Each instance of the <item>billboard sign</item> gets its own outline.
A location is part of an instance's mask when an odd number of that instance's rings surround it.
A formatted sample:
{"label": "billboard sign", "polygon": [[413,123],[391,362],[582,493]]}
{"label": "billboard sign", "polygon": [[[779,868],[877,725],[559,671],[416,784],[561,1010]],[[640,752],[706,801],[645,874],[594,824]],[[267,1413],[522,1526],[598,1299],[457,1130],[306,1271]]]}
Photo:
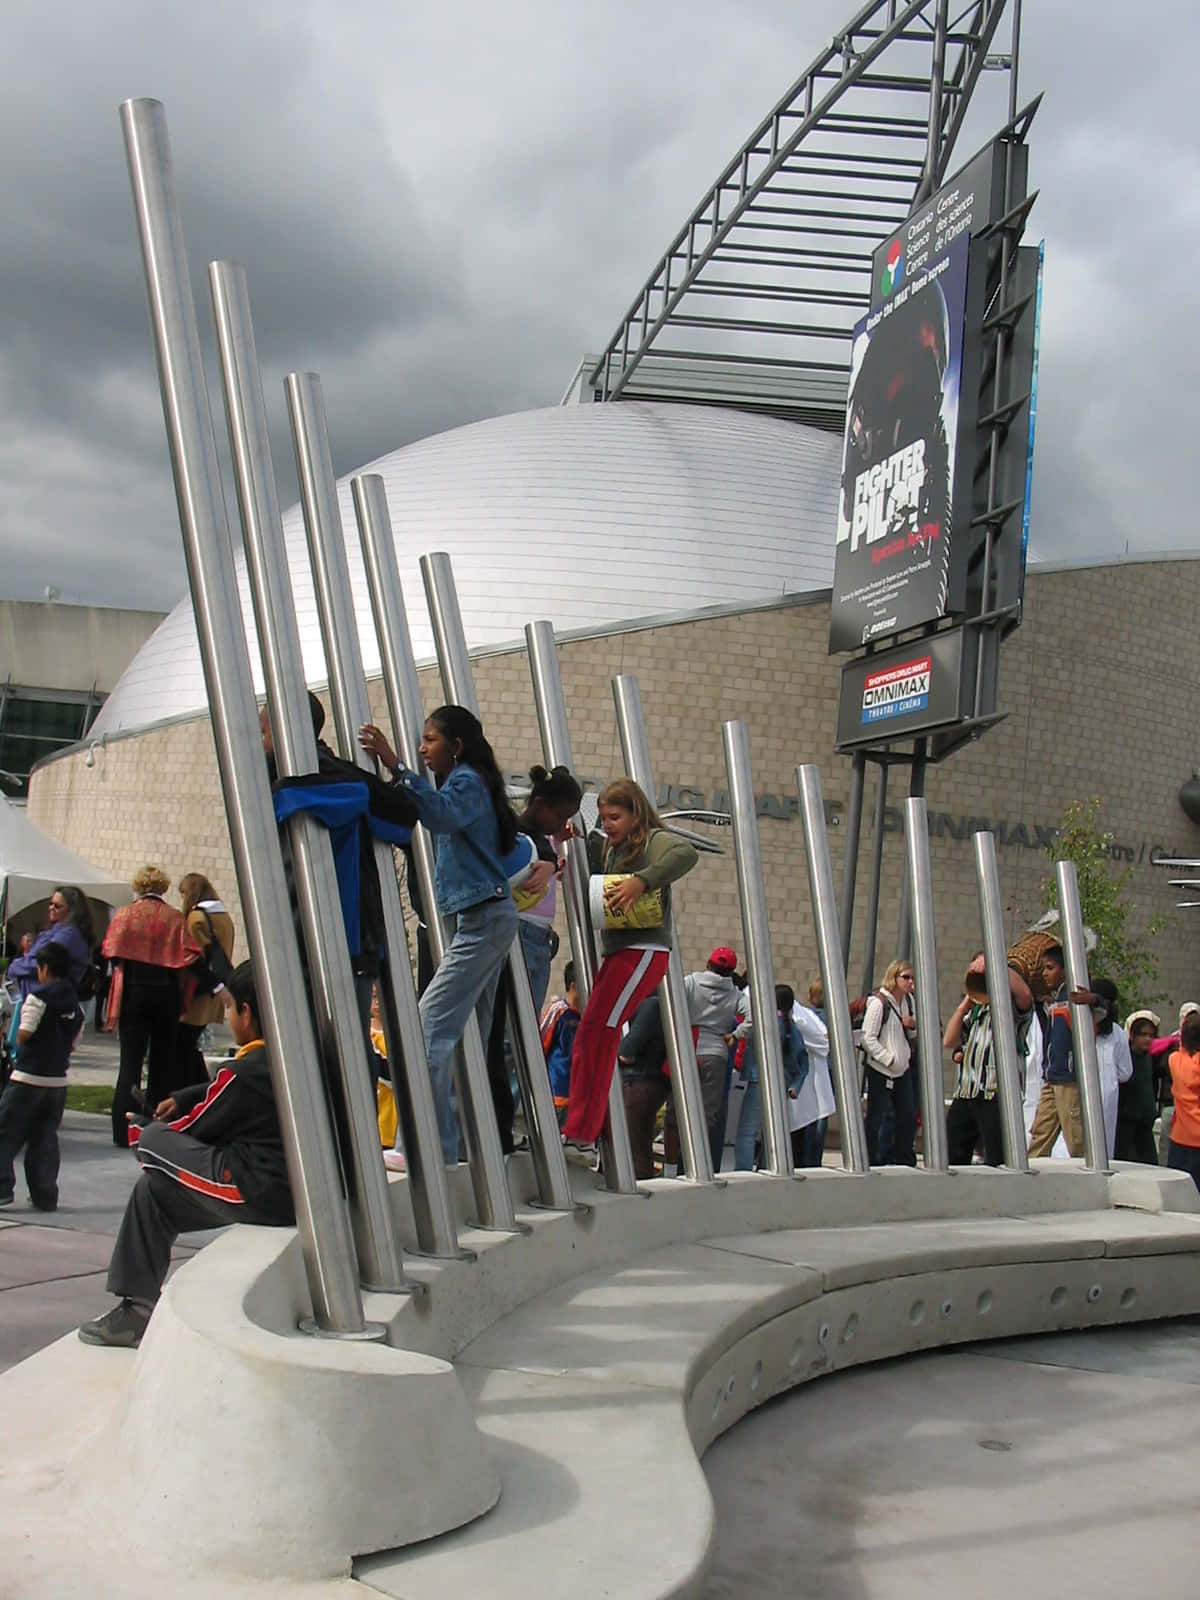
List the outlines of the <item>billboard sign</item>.
{"label": "billboard sign", "polygon": [[836,746],[838,750],[913,738],[962,720],[967,714],[964,684],[970,681],[971,673],[964,674],[965,656],[975,650],[977,635],[957,627],[851,661],[843,667],[839,704]]}
{"label": "billboard sign", "polygon": [[970,409],[973,442],[974,404],[965,407],[962,381],[970,241],[966,234],[956,237],[937,260],[911,274],[900,258],[891,268],[894,293],[855,328],[838,518],[829,651],[849,651],[942,617],[962,605],[961,575],[953,563],[954,483],[965,409]]}
{"label": "billboard sign", "polygon": [[[870,311],[854,330],[838,514],[829,652],[851,651],[961,612],[966,606],[972,485],[976,454],[981,330],[990,254],[995,246],[973,238],[1004,211],[1006,144],[995,139],[916,211],[873,255]],[[1008,158],[1024,165],[1027,151],[1018,145]]]}

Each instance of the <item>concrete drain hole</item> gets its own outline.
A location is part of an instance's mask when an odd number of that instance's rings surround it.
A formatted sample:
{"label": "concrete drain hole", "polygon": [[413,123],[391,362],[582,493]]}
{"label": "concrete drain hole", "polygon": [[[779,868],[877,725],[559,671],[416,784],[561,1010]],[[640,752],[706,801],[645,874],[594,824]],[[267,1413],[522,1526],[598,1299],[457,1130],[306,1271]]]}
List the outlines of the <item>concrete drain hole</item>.
{"label": "concrete drain hole", "polygon": [[1007,1441],[999,1439],[983,1439],[978,1441],[979,1446],[984,1449],[997,1452],[1008,1452],[1012,1450],[1012,1445]]}
{"label": "concrete drain hole", "polygon": [[950,1299],[946,1299],[941,1304],[940,1309],[940,1313],[943,1318],[947,1318],[951,1315],[953,1308],[953,1303]]}
{"label": "concrete drain hole", "polygon": [[1122,1293],[1120,1297],[1120,1306],[1124,1309],[1130,1309],[1136,1302],[1136,1290],[1131,1287],[1127,1287]]}
{"label": "concrete drain hole", "polygon": [[797,1338],[793,1343],[789,1359],[789,1367],[795,1369],[800,1363],[803,1358],[804,1350],[804,1342],[801,1338]]}
{"label": "concrete drain hole", "polygon": [[986,1289],[978,1295],[976,1306],[978,1314],[985,1315],[990,1312],[993,1302],[993,1296],[991,1291]]}
{"label": "concrete drain hole", "polygon": [[1060,1307],[1065,1304],[1068,1296],[1068,1292],[1066,1288],[1060,1285],[1053,1290],[1050,1297],[1050,1302],[1053,1307]]}
{"label": "concrete drain hole", "polygon": [[851,1313],[842,1331],[841,1338],[841,1343],[848,1343],[852,1341],[856,1334],[859,1323],[859,1319],[857,1313]]}
{"label": "concrete drain hole", "polygon": [[1092,1284],[1087,1291],[1087,1303],[1094,1304],[1102,1297],[1102,1288],[1100,1284]]}
{"label": "concrete drain hole", "polygon": [[822,1323],[818,1332],[818,1341],[823,1344],[828,1341],[831,1329],[827,1323]]}
{"label": "concrete drain hole", "polygon": [[918,1299],[910,1306],[909,1317],[910,1322],[914,1325],[921,1323],[924,1319],[926,1308],[926,1303],[922,1299]]}
{"label": "concrete drain hole", "polygon": [[735,1377],[731,1374],[727,1380],[724,1389],[724,1394],[726,1398],[731,1398],[735,1389]]}
{"label": "concrete drain hole", "polygon": [[763,1368],[761,1360],[754,1365],[749,1381],[749,1388],[752,1393],[758,1390],[761,1381]]}

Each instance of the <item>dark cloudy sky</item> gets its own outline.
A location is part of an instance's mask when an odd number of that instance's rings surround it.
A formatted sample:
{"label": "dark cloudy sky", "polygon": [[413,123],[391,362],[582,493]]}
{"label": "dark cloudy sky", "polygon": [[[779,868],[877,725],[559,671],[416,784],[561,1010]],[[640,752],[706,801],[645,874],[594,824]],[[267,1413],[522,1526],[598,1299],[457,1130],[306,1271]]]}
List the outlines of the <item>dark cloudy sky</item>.
{"label": "dark cloudy sky", "polygon": [[[15,0],[6,8],[0,120],[5,158],[0,167],[0,541],[4,597],[36,597],[52,584],[64,599],[167,609],[184,591],[183,569],[116,106],[144,94],[165,102],[202,323],[209,323],[203,268],[212,256],[246,263],[284,503],[293,498],[280,378],[294,367],[321,372],[339,473],[412,439],[488,415],[557,401],[583,351],[600,349],[668,240],[723,164],[853,8],[850,0],[594,0],[461,0],[454,6],[381,5],[380,0],[213,0],[187,7],[123,0],[92,8]],[[1032,137],[1032,182],[1042,189],[1029,236],[1047,245],[1033,549],[1046,557],[1195,547],[1191,375],[1200,220],[1191,7],[1160,0],[1120,10],[1074,0],[1026,0],[1020,98],[1047,91]],[[991,102],[958,151],[964,159],[1002,119],[1001,75],[993,76]]]}

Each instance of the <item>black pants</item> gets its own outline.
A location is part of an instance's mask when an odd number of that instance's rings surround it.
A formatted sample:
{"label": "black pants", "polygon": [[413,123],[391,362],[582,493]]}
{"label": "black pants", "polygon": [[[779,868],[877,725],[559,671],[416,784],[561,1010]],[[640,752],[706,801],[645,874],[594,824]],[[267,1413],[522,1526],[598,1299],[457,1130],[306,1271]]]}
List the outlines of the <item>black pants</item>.
{"label": "black pants", "polygon": [[651,1078],[622,1076],[622,1087],[635,1175],[639,1179],[648,1179],[656,1174],[652,1147],[658,1113],[666,1101],[669,1090],[669,1080],[663,1073]]}
{"label": "black pants", "polygon": [[208,1075],[203,1056],[199,1047],[199,1039],[204,1030],[203,1026],[178,1022],[176,1028],[175,1060],[168,1093],[208,1081]]}
{"label": "black pants", "polygon": [[142,1130],[138,1153],[144,1167],[127,1203],[109,1265],[106,1285],[112,1294],[150,1304],[157,1302],[169,1266],[171,1249],[179,1233],[208,1229],[236,1222],[278,1224],[281,1219],[263,1214],[244,1202],[224,1166],[221,1151],[190,1136],[153,1122]]}
{"label": "black pants", "polygon": [[971,1164],[975,1149],[982,1144],[985,1163],[991,1166],[1004,1165],[1004,1155],[999,1095],[988,1099],[981,1094],[973,1097],[954,1097],[947,1111],[948,1160],[951,1166],[966,1166]]}
{"label": "black pants", "polygon": [[0,1096],[0,1197],[13,1197],[15,1184],[14,1161],[24,1146],[24,1171],[32,1204],[39,1210],[52,1211],[57,1207],[60,1158],[58,1132],[65,1106],[66,1088],[47,1088],[11,1081]]}
{"label": "black pants", "polygon": [[1158,1150],[1154,1135],[1153,1124],[1135,1123],[1122,1119],[1119,1114],[1116,1132],[1114,1158],[1152,1165],[1159,1165]]}
{"label": "black pants", "polygon": [[869,1160],[872,1165],[881,1165],[880,1134],[885,1115],[889,1108],[893,1111],[892,1147],[887,1159],[891,1164],[915,1166],[914,1140],[916,1128],[913,1077],[911,1069],[896,1079],[890,1079],[869,1065],[866,1070],[867,1094],[866,1134]]}
{"label": "black pants", "polygon": [[176,1035],[180,1005],[179,987],[174,973],[163,969],[164,981],[144,983],[127,975],[118,1025],[120,1056],[118,1075],[112,1106],[112,1130],[114,1143],[123,1148],[127,1143],[127,1112],[135,1109],[134,1095],[141,1085],[143,1065],[149,1055],[144,1099],[150,1111],[172,1092],[176,1055]]}
{"label": "black pants", "polygon": [[1200,1148],[1182,1145],[1171,1139],[1168,1146],[1167,1167],[1189,1173],[1198,1190],[1200,1187]]}

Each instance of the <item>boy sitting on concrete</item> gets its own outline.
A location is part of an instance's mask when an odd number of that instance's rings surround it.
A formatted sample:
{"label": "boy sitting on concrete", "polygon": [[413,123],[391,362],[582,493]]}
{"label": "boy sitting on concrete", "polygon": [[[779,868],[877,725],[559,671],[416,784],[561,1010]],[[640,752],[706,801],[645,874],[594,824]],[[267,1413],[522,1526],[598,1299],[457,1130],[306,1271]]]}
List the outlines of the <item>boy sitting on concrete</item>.
{"label": "boy sitting on concrete", "polygon": [[69,978],[70,955],[64,946],[51,940],[37,954],[37,982],[22,1004],[19,1022],[17,1063],[0,1100],[0,1207],[13,1204],[15,1183],[14,1160],[23,1146],[25,1150],[24,1169],[33,1208],[48,1212],[57,1209],[60,1156],[58,1133],[65,1105],[69,1057],[84,1021],[76,991]]}
{"label": "boy sitting on concrete", "polygon": [[182,1089],[156,1107],[154,1121],[142,1127],[131,1120],[130,1137],[143,1169],[128,1201],[109,1266],[107,1288],[121,1299],[107,1314],[81,1327],[78,1334],[85,1343],[128,1348],[139,1346],[169,1267],[171,1248],[179,1234],[240,1221],[259,1225],[288,1225],[295,1221],[283,1144],[260,1024],[251,963],[243,962],[226,986],[230,999],[229,1022],[239,1050],[210,1083]]}

